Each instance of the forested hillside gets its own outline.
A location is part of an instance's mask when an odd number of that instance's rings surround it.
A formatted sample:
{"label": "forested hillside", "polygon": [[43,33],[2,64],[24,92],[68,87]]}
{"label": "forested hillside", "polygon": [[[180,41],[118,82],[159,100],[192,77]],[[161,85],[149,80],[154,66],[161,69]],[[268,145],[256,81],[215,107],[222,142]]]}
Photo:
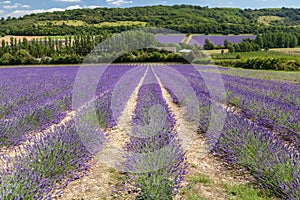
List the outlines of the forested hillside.
{"label": "forested hillside", "polygon": [[72,35],[80,33],[84,34],[87,32],[95,34],[100,34],[104,30],[112,33],[119,32],[137,27],[152,26],[168,28],[174,30],[184,33],[229,34],[238,34],[249,33],[256,34],[268,31],[300,32],[300,9],[285,8],[277,9],[262,9],[258,10],[231,8],[214,8],[186,5],[164,6],[159,6],[120,8],[106,8],[86,9],[68,10],[61,12],[45,13],[33,14],[18,18],[9,18],[0,20],[0,35]]}

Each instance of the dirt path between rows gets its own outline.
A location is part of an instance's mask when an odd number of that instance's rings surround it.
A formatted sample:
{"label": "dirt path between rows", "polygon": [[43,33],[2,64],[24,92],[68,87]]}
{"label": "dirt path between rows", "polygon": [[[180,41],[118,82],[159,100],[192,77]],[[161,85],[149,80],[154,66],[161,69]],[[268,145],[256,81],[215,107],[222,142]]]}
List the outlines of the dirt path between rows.
{"label": "dirt path between rows", "polygon": [[[231,185],[249,183],[249,182],[254,183],[254,179],[248,174],[244,170],[238,171],[240,170],[234,169],[230,170],[226,165],[226,164],[216,157],[209,152],[208,152],[204,137],[194,131],[198,129],[187,122],[186,122],[182,116],[183,111],[181,107],[174,103],[171,96],[165,88],[155,71],[153,70],[156,77],[158,81],[162,91],[163,97],[168,105],[171,112],[173,113],[176,120],[175,130],[177,131],[179,139],[183,140],[186,143],[182,145],[188,145],[183,149],[187,150],[186,155],[186,159],[189,164],[188,172],[183,183],[184,187],[190,186],[192,181],[194,177],[199,176],[206,176],[210,178],[214,183],[209,186],[197,185],[196,187],[197,193],[206,198],[214,200],[222,200],[227,198],[227,196],[223,184],[227,183]],[[186,196],[183,194],[179,194],[173,199],[186,199]]]}
{"label": "dirt path between rows", "polygon": [[[120,151],[125,144],[129,139],[128,135],[125,133],[128,131],[128,127],[131,127],[132,116],[134,112],[136,105],[139,90],[145,78],[148,71],[148,67],[143,76],[133,92],[130,97],[118,121],[117,126],[107,131],[108,137],[108,142],[105,143],[103,148],[96,156],[92,158],[92,162],[96,163],[87,171],[88,176],[81,178],[70,183],[67,187],[62,190],[63,194],[52,197],[58,200],[67,200],[76,199],[93,200],[112,199],[113,197],[112,193],[113,187],[116,183],[119,175],[115,168],[116,161],[120,162],[123,160],[122,155]],[[115,199],[121,199],[119,197]]]}

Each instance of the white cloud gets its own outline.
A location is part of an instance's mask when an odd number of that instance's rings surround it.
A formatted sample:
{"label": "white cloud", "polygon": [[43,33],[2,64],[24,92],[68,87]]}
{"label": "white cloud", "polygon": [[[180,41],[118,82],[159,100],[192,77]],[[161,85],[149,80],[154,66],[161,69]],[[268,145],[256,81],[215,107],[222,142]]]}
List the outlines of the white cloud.
{"label": "white cloud", "polygon": [[32,6],[28,5],[23,5],[20,7],[25,8],[30,8]]}
{"label": "white cloud", "polygon": [[65,10],[81,9],[88,8],[88,9],[92,9],[100,7],[101,6],[89,5],[91,6],[86,6],[86,5],[82,7],[83,6],[77,5],[71,5],[73,6],[68,6]]}
{"label": "white cloud", "polygon": [[93,5],[89,6],[84,6],[84,8],[85,8],[93,9],[98,8],[102,6],[96,6]]}
{"label": "white cloud", "polygon": [[8,9],[12,9],[17,8],[23,4],[17,3],[13,4],[15,5],[7,5],[3,6],[3,8]]}
{"label": "white cloud", "polygon": [[[62,11],[75,9],[79,9],[88,8],[93,9],[101,6],[93,6],[95,5],[88,6],[84,6],[82,7],[78,5],[71,5],[73,6],[69,6],[66,8],[56,8],[44,9],[26,10],[22,9],[13,11],[5,14],[0,12],[0,15],[5,15],[3,17],[7,18],[8,17],[18,17],[34,13],[40,13],[49,12]],[[0,16],[1,17],[3,16]]]}
{"label": "white cloud", "polygon": [[0,14],[4,14],[4,10],[0,10]]}
{"label": "white cloud", "polygon": [[65,2],[73,2],[71,3],[77,2],[81,2],[81,0],[58,0],[56,1]]}
{"label": "white cloud", "polygon": [[120,5],[133,3],[133,1],[119,0],[106,0],[106,3],[119,6]]}
{"label": "white cloud", "polygon": [[65,10],[61,8],[52,8],[50,9],[44,9],[28,10],[16,10],[6,14],[5,17],[16,17],[23,16],[27,14],[37,13],[48,12],[61,11]]}
{"label": "white cloud", "polygon": [[0,4],[10,4],[12,2],[8,0],[6,1],[0,2]]}
{"label": "white cloud", "polygon": [[73,6],[69,6],[65,9],[68,10],[76,9],[80,9],[83,8],[79,5],[71,5]]}

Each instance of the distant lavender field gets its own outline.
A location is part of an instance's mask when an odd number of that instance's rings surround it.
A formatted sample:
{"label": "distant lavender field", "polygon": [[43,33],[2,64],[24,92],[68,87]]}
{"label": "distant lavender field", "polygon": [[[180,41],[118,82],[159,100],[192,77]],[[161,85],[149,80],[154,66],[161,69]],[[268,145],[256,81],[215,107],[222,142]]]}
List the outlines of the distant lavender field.
{"label": "distant lavender field", "polygon": [[155,38],[161,43],[172,43],[179,44],[185,37],[185,35],[156,35]]}
{"label": "distant lavender field", "polygon": [[205,39],[209,39],[210,41],[216,45],[220,45],[223,46],[226,39],[230,42],[236,44],[240,43],[244,39],[248,38],[253,39],[257,37],[255,36],[235,36],[210,36],[204,35],[206,36],[193,36],[193,37],[189,44],[192,45],[197,44],[201,46],[203,46],[205,41]]}

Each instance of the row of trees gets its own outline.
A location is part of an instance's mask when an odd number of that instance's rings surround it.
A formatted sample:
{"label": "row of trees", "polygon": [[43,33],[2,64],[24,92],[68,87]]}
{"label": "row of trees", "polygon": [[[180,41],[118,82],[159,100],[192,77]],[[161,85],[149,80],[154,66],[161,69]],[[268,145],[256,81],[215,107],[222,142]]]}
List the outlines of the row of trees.
{"label": "row of trees", "polygon": [[292,33],[286,33],[280,32],[276,33],[268,32],[261,35],[257,35],[257,37],[256,38],[252,40],[248,39],[243,40],[241,43],[237,44],[232,44],[227,41],[224,42],[224,46],[230,51],[228,52],[243,52],[258,51],[262,49],[275,48],[293,48],[299,45],[300,45],[300,40],[298,40],[297,35]]}
{"label": "row of trees", "polygon": [[66,37],[63,39],[53,39],[50,37],[45,38],[29,40],[25,38],[17,40],[16,38],[11,37],[9,42],[2,40],[1,44],[0,53],[0,64],[9,65],[22,64],[34,64],[41,63],[45,64],[54,63],[52,64],[61,63],[63,64],[68,63],[77,63],[81,62],[84,56],[85,56],[108,36],[107,34],[99,35],[92,35],[89,34],[85,35],[78,35],[71,37]]}
{"label": "row of trees", "polygon": [[216,46],[208,39],[206,39],[203,48],[206,50],[221,49],[225,48],[229,50],[229,52],[243,52],[258,51],[264,48],[264,49],[271,48],[293,48],[300,45],[300,35],[295,33],[274,32],[266,32],[266,33],[258,35],[255,39],[244,39],[241,43],[235,44],[231,43],[227,40],[224,41],[224,46]]}
{"label": "row of trees", "polygon": [[215,60],[215,64],[222,66],[230,67],[243,68],[248,69],[269,70],[273,70],[294,71],[300,71],[300,59],[296,59],[290,60],[286,58],[282,58],[264,57],[257,57],[255,58],[251,58],[239,60]]}
{"label": "row of trees", "polygon": [[150,61],[173,62],[181,62],[184,60],[177,54],[173,53],[173,54],[166,51],[134,51],[137,49],[142,49],[163,46],[163,44],[158,43],[153,34],[141,31],[129,31],[112,37],[107,33],[100,35],[94,35],[90,34],[82,35],[77,35],[70,37],[66,37],[63,39],[54,39],[50,37],[39,39],[34,39],[30,41],[25,38],[21,40],[12,37],[8,43],[2,39],[0,51],[0,64],[5,65],[30,64],[72,64],[86,62],[134,62]]}

